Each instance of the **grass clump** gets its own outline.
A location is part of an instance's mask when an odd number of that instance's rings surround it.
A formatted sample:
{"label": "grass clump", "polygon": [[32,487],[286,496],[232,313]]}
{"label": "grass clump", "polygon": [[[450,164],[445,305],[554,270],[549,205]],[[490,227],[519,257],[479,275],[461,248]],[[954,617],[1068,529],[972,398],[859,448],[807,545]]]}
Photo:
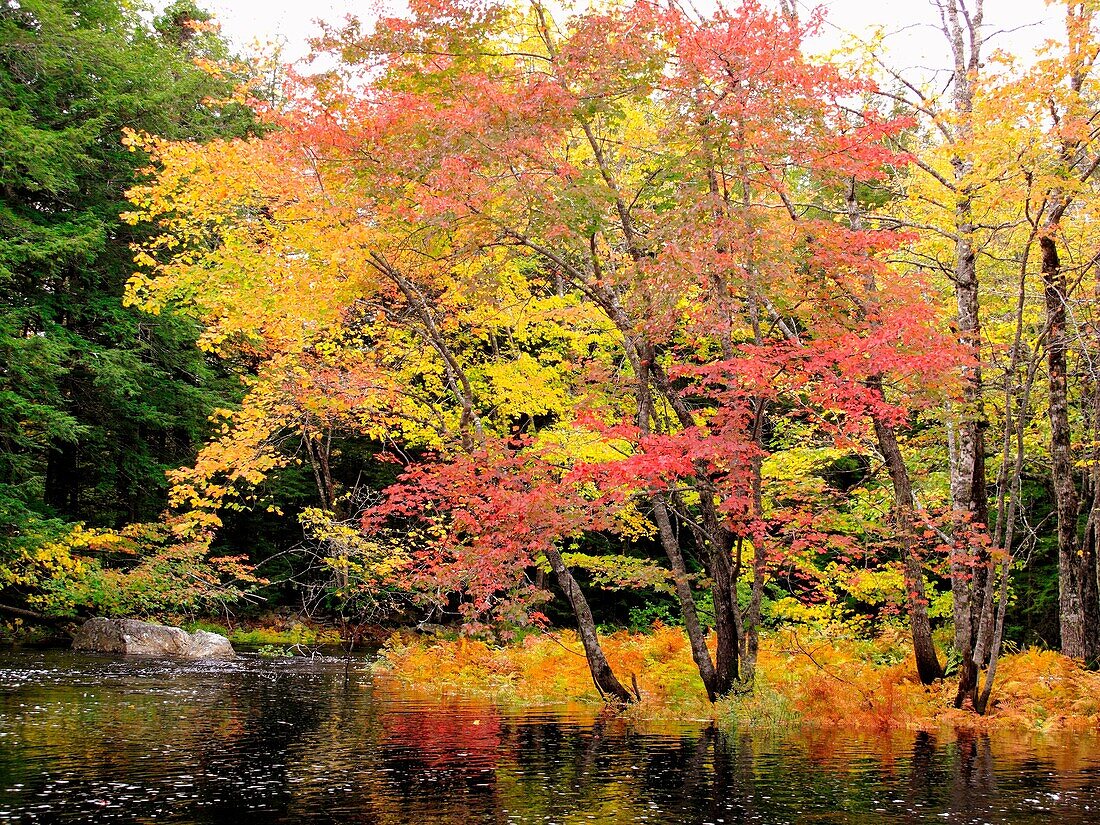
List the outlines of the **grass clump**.
{"label": "grass clump", "polygon": [[[565,630],[553,634],[529,635],[514,646],[499,646],[463,637],[455,640],[395,633],[382,648],[374,669],[410,686],[427,687],[439,693],[490,696],[499,700],[539,704],[573,701],[595,703],[601,701],[591,681],[583,649],[574,632]],[[657,626],[650,635],[618,631],[603,639],[604,649],[620,677],[629,685],[636,678],[642,697],[641,710],[674,705],[708,715],[712,712],[700,688],[684,635],[679,629]]]}

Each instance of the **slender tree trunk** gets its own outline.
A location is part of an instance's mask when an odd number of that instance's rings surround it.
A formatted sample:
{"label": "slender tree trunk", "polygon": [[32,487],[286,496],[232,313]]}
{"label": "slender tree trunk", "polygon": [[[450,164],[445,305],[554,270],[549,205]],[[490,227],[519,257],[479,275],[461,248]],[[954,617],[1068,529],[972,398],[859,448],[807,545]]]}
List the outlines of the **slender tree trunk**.
{"label": "slender tree trunk", "polygon": [[[720,553],[729,551],[733,541],[720,525],[712,496],[706,488],[706,468],[700,465],[700,506],[703,516],[705,537],[699,542],[701,553],[710,574],[716,580],[715,591],[716,631],[718,635],[718,658],[713,663],[702,639],[692,639],[693,655],[711,700],[729,691],[738,677],[737,619],[731,614],[738,608],[727,594],[729,589],[728,575],[723,577],[722,571],[730,568],[731,560]],[[630,209],[622,194],[613,165],[607,156],[589,121],[581,117],[579,121],[615,207],[627,252],[634,264],[640,281],[644,282],[645,273],[640,268],[644,255]],[[649,406],[639,403],[639,423],[652,413],[652,399],[649,395],[650,379],[655,380],[662,395],[673,408],[681,424],[686,427],[695,426],[695,418],[681,397],[672,388],[656,361],[654,347],[643,340],[636,349],[640,358],[634,365],[638,375],[639,386],[644,386]],[[618,307],[613,307],[612,317],[625,337],[630,337],[634,325],[617,316]],[[686,621],[695,608],[688,592],[689,599],[680,598]],[[553,56],[553,48],[547,31],[543,35]],[[641,426],[642,433],[648,433],[649,429],[647,422]],[[660,530],[665,534],[665,526],[658,525]],[[669,547],[668,541],[662,536],[662,541]]]}
{"label": "slender tree trunk", "polygon": [[1047,351],[1049,414],[1051,430],[1051,469],[1057,521],[1059,572],[1059,607],[1062,653],[1073,658],[1090,661],[1097,657],[1097,622],[1096,561],[1091,542],[1078,543],[1079,502],[1074,477],[1069,411],[1067,365],[1066,284],[1055,241],[1050,235],[1040,238],[1040,244],[1047,324]]}
{"label": "slender tree trunk", "polygon": [[571,605],[578,624],[578,631],[584,650],[594,684],[603,697],[623,703],[631,703],[635,698],[619,681],[608,662],[600,644],[594,619],[587,601],[571,573],[565,565],[561,556],[556,548],[548,548],[545,554],[557,579]]}
{"label": "slender tree trunk", "polygon": [[955,645],[961,656],[959,689],[954,703],[960,708],[968,696],[976,705],[979,664],[975,659],[988,580],[989,551],[983,542],[969,540],[971,531],[983,531],[988,524],[988,504],[985,462],[985,418],[983,404],[979,286],[973,237],[974,228],[971,174],[974,164],[972,145],[974,85],[980,71],[983,42],[983,0],[973,0],[973,9],[967,0],[944,0],[940,6],[943,16],[943,32],[948,41],[954,62],[953,107],[957,120],[953,128],[954,154],[951,160],[954,180],[948,185],[955,199],[955,249],[954,286],[957,308],[957,328],[960,341],[970,351],[971,361],[963,370],[963,399],[955,432],[951,477],[952,508],[957,520],[956,539],[950,561],[954,605]]}
{"label": "slender tree trunk", "polygon": [[[965,368],[962,413],[956,429],[956,458],[951,481],[953,508],[959,521],[957,528],[963,536],[973,531],[984,530],[988,522],[985,459],[985,426],[980,345],[979,299],[975,255],[971,242],[971,206],[968,198],[959,207],[957,219],[956,293],[959,335],[972,354],[972,363]],[[967,696],[975,700],[979,665],[974,659],[980,628],[980,620],[987,582],[987,549],[978,542],[960,541],[952,551],[951,570],[954,601],[955,645],[961,656],[959,687],[955,705],[961,707]]]}
{"label": "slender tree trunk", "polygon": [[[719,637],[718,656],[713,660],[706,644],[706,634],[699,620],[679,539],[674,529],[668,503],[663,494],[653,494],[650,499],[662,546],[672,568],[675,591],[679,602],[693,658],[709,698],[713,701],[730,690],[738,677],[738,646],[736,640],[737,618],[730,614],[731,600],[720,596],[714,601],[716,614],[715,627]],[[650,434],[654,425],[654,389],[667,401],[683,427],[695,426],[693,414],[671,384],[658,363],[653,344],[634,333],[629,319],[613,293],[604,288],[597,292],[603,310],[620,331],[628,358],[635,373],[636,419],[640,434],[644,437]],[[704,527],[694,523],[690,525],[707,572],[715,581],[716,589],[729,586],[714,571],[730,565],[729,559],[721,559],[719,547],[732,547],[732,542],[724,536],[712,494],[707,491],[705,481],[699,484],[699,506],[703,513]],[[705,478],[707,469],[700,464],[700,477]]]}
{"label": "slender tree trunk", "polygon": [[[736,574],[733,563],[732,551],[736,537],[727,527],[716,503],[715,493],[708,480],[709,469],[704,462],[696,462],[698,477],[695,485],[699,500],[699,519],[689,519],[688,523],[706,571],[711,578],[717,642],[713,666],[713,684],[708,689],[716,697],[728,693],[744,676],[740,660],[742,653],[739,608],[736,596]],[[652,362],[650,371],[656,388],[672,409],[681,425],[686,428],[696,425],[694,416],[681,394],[675,389],[658,363]]]}
{"label": "slender tree trunk", "polygon": [[917,672],[922,684],[928,685],[943,676],[943,670],[934,647],[923,579],[923,567],[916,551],[916,538],[913,521],[914,500],[910,477],[893,429],[876,417],[873,422],[878,442],[894,487],[896,517],[906,575],[907,600]]}
{"label": "slender tree trunk", "polygon": [[[634,340],[635,326],[619,305],[616,296],[600,285],[587,284],[588,288],[598,295],[608,315],[623,335],[628,354],[636,373],[638,400],[638,424],[643,435],[649,432],[649,422],[653,412],[650,381],[655,379],[662,395],[673,408],[682,425],[688,427],[696,424],[690,409],[672,388],[656,362],[653,345],[644,339]],[[700,638],[692,639],[693,654],[711,699],[731,688],[738,672],[736,634],[737,618],[729,613],[731,598],[715,598],[715,611],[726,615],[716,616],[716,629],[720,634],[718,672],[706,649],[699,650]],[[625,200],[617,178],[613,159],[609,158],[590,121],[583,116],[578,119],[610,197],[614,204],[626,251],[633,263],[641,283],[646,277],[640,266],[645,257],[641,238],[635,227],[630,204]],[[732,540],[723,535],[714,535],[699,542],[702,558],[713,578],[716,548],[732,546]],[[719,525],[720,519],[708,517],[716,506],[706,490],[706,470],[701,468],[700,502],[704,523]],[[542,6],[536,5],[540,34],[552,59],[557,61],[557,51]],[[678,585],[677,589],[686,621],[695,608],[689,592]],[[675,536],[666,539],[664,526],[658,525],[667,552],[675,543]],[[598,274],[599,260],[592,245],[593,274]],[[670,530],[667,507],[662,504],[654,511],[663,510]],[[674,552],[668,555],[675,568],[674,556],[680,554],[677,543]],[[718,562],[729,568],[730,559],[723,559]],[[725,582],[716,586],[728,588]]]}
{"label": "slender tree trunk", "polygon": [[[906,574],[906,594],[916,666],[920,681],[926,686],[943,677],[943,670],[934,647],[924,585],[923,566],[917,551],[917,544],[913,518],[915,503],[910,476],[893,427],[887,424],[878,416],[871,415],[878,443],[892,481],[895,497],[895,513]],[[874,270],[868,267],[864,277],[865,301],[863,313],[873,329],[879,325],[876,315],[878,302],[878,288]],[[853,230],[862,231],[864,227],[862,213],[857,199],[856,178],[850,180],[847,199],[850,226]],[[874,375],[865,383],[881,399],[886,398],[881,375]]]}
{"label": "slender tree trunk", "polygon": [[[741,666],[740,679],[742,684],[751,685],[755,677],[759,648],[759,634],[762,618],[763,593],[767,567],[765,536],[762,532],[752,537],[753,549],[753,577],[748,605],[742,613],[738,606],[735,594],[731,594],[739,635],[740,662]],[[753,513],[756,518],[762,518],[763,508],[762,485],[762,457],[758,455],[751,460],[750,478]],[[766,402],[758,397],[754,402],[755,409],[752,439],[757,446],[763,446],[763,424],[766,411]],[[742,544],[738,543],[735,570],[742,567],[741,554]]]}
{"label": "slender tree trunk", "polygon": [[661,542],[672,568],[674,587],[681,608],[681,612],[693,659],[696,665],[710,701],[714,701],[725,691],[720,690],[714,664],[706,644],[706,635],[699,621],[687,571],[677,537],[674,532],[666,503],[660,496],[653,496],[651,500]]}

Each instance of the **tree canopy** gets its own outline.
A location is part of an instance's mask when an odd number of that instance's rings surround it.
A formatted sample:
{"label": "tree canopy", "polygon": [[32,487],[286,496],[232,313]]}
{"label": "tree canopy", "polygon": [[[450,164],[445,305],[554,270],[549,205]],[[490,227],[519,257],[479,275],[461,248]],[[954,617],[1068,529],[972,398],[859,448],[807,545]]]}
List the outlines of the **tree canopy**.
{"label": "tree canopy", "polygon": [[824,18],[750,0],[705,15],[639,1],[562,12],[534,3],[416,0],[403,15],[327,28],[316,42],[328,71],[290,73],[280,97],[256,101],[200,11],[177,3],[152,25],[109,4],[5,6],[1,80],[6,88],[2,219],[12,229],[0,249],[4,366],[0,504],[17,526],[4,536],[9,591],[56,609],[156,610],[163,602],[105,596],[198,569],[201,586],[168,591],[191,611],[245,595],[264,555],[241,538],[282,529],[279,579],[308,606],[356,616],[410,604],[455,617],[468,632],[512,633],[572,612],[598,689],[624,702],[632,695],[603,655],[598,623],[624,605],[658,605],[684,628],[702,684],[712,699],[752,683],[761,631],[785,622],[860,634],[903,623],[912,635],[915,674],[925,684],[958,670],[958,704],[986,710],[1005,640],[1054,644],[1086,663],[1099,658],[1097,395],[1093,317],[1096,26],[1091,5],[1066,4],[1066,35],[1026,63],[986,50],[982,2],[944,1],[940,20],[953,73],[946,89],[889,68],[870,45],[850,61],[810,57],[803,46]]}

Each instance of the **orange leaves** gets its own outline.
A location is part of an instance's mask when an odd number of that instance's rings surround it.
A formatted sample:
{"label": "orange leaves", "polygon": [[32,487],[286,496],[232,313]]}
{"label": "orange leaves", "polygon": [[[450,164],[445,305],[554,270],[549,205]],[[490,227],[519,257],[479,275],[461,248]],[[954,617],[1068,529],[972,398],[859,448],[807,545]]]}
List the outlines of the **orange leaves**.
{"label": "orange leaves", "polygon": [[[761,644],[761,669],[755,693],[711,707],[706,701],[681,628],[656,627],[651,634],[616,633],[605,639],[605,651],[618,673],[636,673],[644,700],[638,713],[655,718],[694,718],[734,712],[735,719],[813,727],[875,730],[961,728],[1053,730],[1058,729],[1094,729],[1100,717],[1100,677],[1055,652],[1030,651],[1003,657],[1004,680],[990,714],[984,717],[948,709],[953,686],[946,682],[928,689],[918,683],[895,634],[858,643],[839,637],[781,634],[766,637]],[[551,635],[528,635],[521,644],[501,647],[480,642],[392,638],[381,651],[379,673],[418,689],[453,695],[484,695],[527,702],[580,700],[598,701],[579,644],[570,630]]]}
{"label": "orange leaves", "polygon": [[[501,647],[474,640],[423,639],[392,637],[382,651],[377,671],[408,685],[444,694],[485,695],[506,699],[520,698],[525,702],[598,701],[581,645],[572,631],[567,631],[526,636],[518,645]],[[644,699],[642,714],[707,715],[712,713],[693,664],[685,637],[679,628],[657,627],[648,635],[619,632],[608,636],[602,644],[615,671],[636,676]]]}

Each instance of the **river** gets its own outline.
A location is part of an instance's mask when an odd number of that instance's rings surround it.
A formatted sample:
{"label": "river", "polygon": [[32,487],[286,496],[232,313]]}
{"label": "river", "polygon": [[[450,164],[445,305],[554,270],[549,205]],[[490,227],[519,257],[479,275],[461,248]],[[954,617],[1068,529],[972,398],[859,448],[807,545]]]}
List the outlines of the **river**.
{"label": "river", "polygon": [[374,679],[363,659],[268,659],[246,654],[231,662],[192,663],[26,650],[0,653],[0,823],[459,823],[913,823],[1100,823],[1100,741],[1094,736],[974,736],[860,732],[748,731],[723,734],[702,725],[630,723],[587,707],[510,709],[484,702],[424,698]]}

